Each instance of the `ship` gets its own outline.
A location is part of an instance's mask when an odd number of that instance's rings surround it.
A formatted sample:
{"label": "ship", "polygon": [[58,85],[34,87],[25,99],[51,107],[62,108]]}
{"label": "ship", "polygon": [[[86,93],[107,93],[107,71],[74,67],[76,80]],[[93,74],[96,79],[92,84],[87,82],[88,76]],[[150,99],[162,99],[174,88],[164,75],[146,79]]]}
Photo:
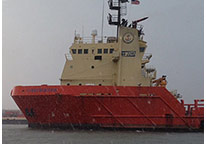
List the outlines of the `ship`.
{"label": "ship", "polygon": [[130,25],[123,15],[123,12],[127,5],[128,0],[109,0],[108,5],[110,10],[117,14],[108,14],[108,24],[117,27],[117,35],[110,37],[102,37],[97,40],[97,30],[93,30],[91,34],[91,38],[88,42],[78,34],[75,33],[73,42],[69,50],[69,54],[64,55],[66,60],[60,80],[61,85],[47,85],[45,84],[37,86],[17,86],[12,89],[11,96],[25,116],[28,122],[28,127],[35,128],[70,128],[74,129],[78,128],[83,129],[123,129],[172,131],[204,131],[204,99],[195,99],[193,104],[185,104],[180,94],[174,91],[170,91],[166,88],[167,84],[166,75],[156,79],[157,68],[147,66],[153,54],[146,54],[147,43],[144,39],[143,25],[138,24],[149,18],[147,17],[132,21]]}

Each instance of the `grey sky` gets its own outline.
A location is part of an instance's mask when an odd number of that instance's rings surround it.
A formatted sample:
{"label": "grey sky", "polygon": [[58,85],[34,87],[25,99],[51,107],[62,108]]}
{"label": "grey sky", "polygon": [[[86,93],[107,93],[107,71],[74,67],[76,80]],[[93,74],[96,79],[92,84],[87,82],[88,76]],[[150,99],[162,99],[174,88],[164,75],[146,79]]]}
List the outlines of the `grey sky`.
{"label": "grey sky", "polygon": [[[99,36],[101,33],[101,22],[102,0],[83,0],[79,1],[75,0],[3,0],[3,84],[2,103],[4,109],[15,109],[17,107],[10,96],[10,92],[13,87],[17,85],[59,84],[59,79],[64,65],[65,59],[64,54],[68,52],[73,40],[75,30],[82,35],[82,30],[85,36],[90,36],[92,30],[97,28]],[[148,15],[149,19],[143,22],[145,35],[144,39],[148,42],[148,46],[147,53],[152,53],[151,65],[157,68],[159,78],[163,74],[167,75],[168,83],[168,89],[178,89],[186,102],[193,102],[193,98],[203,98],[203,81],[204,77],[203,68],[204,49],[203,44],[204,30],[203,19],[204,19],[203,12],[204,8],[202,0],[140,0],[141,4],[137,6],[128,4],[127,17],[130,21],[141,18]],[[107,0],[105,0],[105,12],[104,35],[116,35],[116,28],[108,25],[106,19],[108,11]]]}

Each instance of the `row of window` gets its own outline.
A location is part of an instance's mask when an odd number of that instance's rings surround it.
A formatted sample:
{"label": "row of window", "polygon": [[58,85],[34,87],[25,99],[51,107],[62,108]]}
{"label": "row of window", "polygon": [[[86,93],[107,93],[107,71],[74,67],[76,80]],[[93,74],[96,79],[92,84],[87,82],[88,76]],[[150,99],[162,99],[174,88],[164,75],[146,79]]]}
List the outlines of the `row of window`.
{"label": "row of window", "polygon": [[[72,49],[72,54],[88,54],[89,50],[87,49]],[[110,49],[97,49],[97,54],[102,54],[102,53],[106,54],[110,53],[111,55],[114,51],[114,49],[112,48]],[[92,50],[92,55],[94,52],[94,50]]]}
{"label": "row of window", "polygon": [[[102,54],[102,53],[106,54],[110,53],[111,55],[114,51],[114,49],[112,48],[110,49],[97,49],[97,54]],[[72,53],[75,54],[88,54],[89,50],[87,49],[77,49],[79,50],[75,49],[72,49]],[[140,52],[144,52],[145,51],[145,47],[140,47]],[[92,54],[94,54],[94,50],[92,50]]]}

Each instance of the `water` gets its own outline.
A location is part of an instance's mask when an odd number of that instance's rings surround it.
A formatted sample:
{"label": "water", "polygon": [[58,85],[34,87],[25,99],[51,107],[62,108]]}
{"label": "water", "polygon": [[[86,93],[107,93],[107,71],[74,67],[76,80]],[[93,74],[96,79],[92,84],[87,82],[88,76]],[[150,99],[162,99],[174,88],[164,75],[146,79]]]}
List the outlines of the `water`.
{"label": "water", "polygon": [[153,132],[149,132],[127,131],[95,131],[89,130],[91,131],[81,130],[41,130],[31,129],[26,126],[28,125],[2,125],[3,131],[2,139],[3,139],[2,143],[5,144],[204,144],[204,133],[173,133]]}

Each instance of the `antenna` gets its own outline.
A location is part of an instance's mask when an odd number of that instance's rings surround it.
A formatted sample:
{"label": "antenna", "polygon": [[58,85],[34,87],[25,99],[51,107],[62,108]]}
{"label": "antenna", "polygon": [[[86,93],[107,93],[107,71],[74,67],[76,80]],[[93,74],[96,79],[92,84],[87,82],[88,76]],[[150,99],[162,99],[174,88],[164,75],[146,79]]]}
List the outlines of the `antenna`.
{"label": "antenna", "polygon": [[103,43],[103,33],[104,21],[104,0],[103,0],[103,4],[102,13],[102,21],[101,34],[101,40]]}
{"label": "antenna", "polygon": [[84,38],[84,26],[82,26],[82,42]]}

